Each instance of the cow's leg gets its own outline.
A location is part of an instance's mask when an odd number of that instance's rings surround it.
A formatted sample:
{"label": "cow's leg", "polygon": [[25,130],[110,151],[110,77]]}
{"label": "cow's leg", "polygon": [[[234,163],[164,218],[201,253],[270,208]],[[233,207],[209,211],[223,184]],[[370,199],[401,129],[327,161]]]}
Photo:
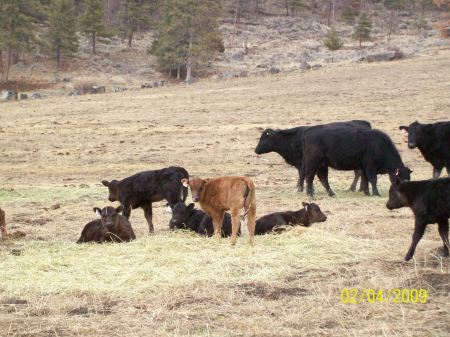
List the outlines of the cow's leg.
{"label": "cow's leg", "polygon": [[438,227],[439,233],[443,241],[443,256],[448,258],[449,254],[450,245],[448,237],[449,231],[449,223],[448,219],[442,219],[442,220],[438,222]]}
{"label": "cow's leg", "polygon": [[359,179],[361,176],[361,171],[359,170],[355,170],[354,173],[354,177],[353,181],[350,186],[349,191],[354,192],[356,191],[356,187]]}
{"label": "cow's leg", "polygon": [[412,238],[412,243],[405,257],[405,260],[408,261],[413,257],[416,247],[418,243],[422,237],[425,231],[426,225],[421,220],[417,219],[416,218],[414,232]]}
{"label": "cow's leg", "polygon": [[126,202],[122,203],[123,206],[122,215],[128,219],[129,219],[131,212],[131,207],[130,203]]}
{"label": "cow's leg", "polygon": [[[379,192],[377,188],[377,177],[376,170],[369,168],[367,169],[366,170],[366,176],[368,180],[372,186],[372,195],[375,196],[380,196]],[[368,191],[368,186],[367,189]]]}
{"label": "cow's leg", "polygon": [[256,225],[256,203],[252,203],[248,211],[247,216],[247,225],[249,238],[249,242],[253,247],[254,243],[254,236]]}
{"label": "cow's leg", "polygon": [[240,217],[239,212],[240,214],[240,209],[238,208],[236,208],[231,210],[231,214],[232,230],[231,238],[230,239],[231,245],[235,245],[240,224]]}
{"label": "cow's leg", "polygon": [[364,192],[365,190],[365,186],[367,185],[368,187],[368,181],[365,175],[363,170],[358,170],[361,178],[360,184],[360,188],[359,191]]}
{"label": "cow's leg", "polygon": [[305,174],[305,170],[303,165],[299,166],[301,167],[297,167],[299,176],[298,182],[297,186],[298,192],[303,192],[304,188]]}
{"label": "cow's leg", "polygon": [[438,179],[440,177],[442,169],[442,167],[433,167],[433,179]]}
{"label": "cow's leg", "polygon": [[318,169],[318,163],[309,162],[305,162],[305,175],[306,181],[307,195],[313,197],[314,192],[313,181]]}
{"label": "cow's leg", "polygon": [[327,191],[329,196],[335,196],[335,194],[332,190],[329,184],[328,179],[328,166],[322,166],[324,167],[320,167],[317,173],[317,175],[321,183]]}
{"label": "cow's leg", "polygon": [[214,236],[216,239],[220,239],[221,237],[222,231],[222,227],[224,215],[224,213],[225,212],[221,211],[219,212],[218,212],[212,216],[214,231]]}
{"label": "cow's leg", "polygon": [[149,233],[152,234],[154,233],[154,228],[152,220],[152,204],[150,203],[149,205],[141,207],[143,208],[145,217],[148,224],[149,229]]}

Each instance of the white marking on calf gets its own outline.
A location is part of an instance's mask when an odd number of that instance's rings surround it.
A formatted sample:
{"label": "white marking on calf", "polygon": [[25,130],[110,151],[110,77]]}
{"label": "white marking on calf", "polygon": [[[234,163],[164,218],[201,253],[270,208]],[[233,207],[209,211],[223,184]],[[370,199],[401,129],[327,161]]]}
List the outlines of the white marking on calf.
{"label": "white marking on calf", "polygon": [[183,183],[183,186],[187,188],[188,186],[188,184],[185,180]]}
{"label": "white marking on calf", "polygon": [[172,211],[172,210],[170,206],[167,206],[166,210],[165,208],[166,213],[170,213],[171,215]]}
{"label": "white marking on calf", "polygon": [[97,209],[95,213],[95,214],[97,218],[101,218],[101,214],[98,209]]}

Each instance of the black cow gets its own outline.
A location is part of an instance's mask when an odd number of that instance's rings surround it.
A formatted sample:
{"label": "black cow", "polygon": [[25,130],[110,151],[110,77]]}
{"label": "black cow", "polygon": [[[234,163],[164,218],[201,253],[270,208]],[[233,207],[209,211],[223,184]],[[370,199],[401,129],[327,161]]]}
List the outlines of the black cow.
{"label": "black cow", "polygon": [[[286,163],[297,168],[299,176],[297,187],[299,192],[303,192],[304,183],[303,154],[303,134],[311,127],[305,126],[301,126],[295,128],[280,130],[267,129],[263,131],[255,151],[256,154],[263,154],[271,152],[275,152],[282,156]],[[369,122],[362,120],[351,120],[353,121],[331,123],[326,125],[339,125],[357,128],[370,129],[371,127]],[[355,170],[355,176],[349,190],[351,191],[355,191],[358,180],[361,176],[361,172],[359,170]]]}
{"label": "black cow", "polygon": [[[214,232],[213,222],[211,217],[201,210],[194,208],[196,204],[192,203],[186,206],[185,202],[180,202],[172,206],[172,217],[169,224],[170,229],[182,229],[191,230],[201,235],[212,236]],[[232,232],[231,217],[229,213],[225,213],[222,228],[221,237],[229,237]],[[241,232],[239,227],[238,236]]]}
{"label": "black cow", "polygon": [[[335,195],[329,186],[328,177],[328,168],[331,167],[338,170],[362,170],[365,175],[372,185],[373,195],[379,195],[377,187],[377,174],[389,174],[392,182],[396,176],[397,170],[401,179],[410,180],[411,170],[404,165],[397,149],[388,135],[378,130],[350,128],[338,125],[330,125],[328,126],[315,126],[310,128],[305,132],[303,140],[303,152],[308,195],[313,195],[313,178],[317,175],[331,197]],[[367,180],[364,184],[364,194],[369,195],[368,184]]]}
{"label": "black cow", "polygon": [[443,255],[448,258],[450,245],[448,237],[449,228],[450,206],[450,178],[407,182],[403,182],[397,178],[391,186],[389,193],[389,198],[386,207],[391,210],[403,207],[410,207],[415,216],[415,226],[411,246],[405,257],[406,261],[410,260],[413,256],[417,245],[423,235],[428,224],[438,223],[438,230],[444,244],[443,249]]}
{"label": "black cow", "polygon": [[399,129],[408,132],[408,147],[411,149],[418,148],[425,159],[427,161],[433,166],[433,178],[439,178],[440,175],[443,168],[446,167],[447,173],[450,177],[450,122],[441,122],[430,124],[421,124],[416,121],[408,126],[400,126]]}
{"label": "black cow", "polygon": [[308,227],[317,222],[323,222],[327,220],[327,216],[322,212],[317,204],[313,203],[306,203],[302,202],[303,208],[297,211],[291,211],[271,213],[260,218],[256,221],[255,235],[260,235],[268,233],[279,233],[285,230],[287,226],[301,225]]}
{"label": "black cow", "polygon": [[109,188],[109,202],[119,201],[124,207],[122,214],[129,220],[131,209],[143,208],[145,217],[148,224],[150,233],[154,232],[152,217],[152,203],[160,201],[164,199],[172,206],[181,200],[185,201],[189,190],[181,184],[181,179],[185,178],[189,179],[189,174],[183,167],[171,167],[156,170],[141,172],[119,181],[113,180],[109,182],[105,180],[101,183]]}

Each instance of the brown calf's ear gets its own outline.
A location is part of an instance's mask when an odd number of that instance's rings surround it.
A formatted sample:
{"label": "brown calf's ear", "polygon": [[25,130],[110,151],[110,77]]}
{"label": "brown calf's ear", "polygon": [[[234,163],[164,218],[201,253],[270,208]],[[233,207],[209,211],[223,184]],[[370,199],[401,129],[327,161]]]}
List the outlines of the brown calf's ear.
{"label": "brown calf's ear", "polygon": [[123,210],[123,205],[121,205],[116,208],[116,213],[121,213]]}
{"label": "brown calf's ear", "polygon": [[307,207],[309,204],[310,203],[302,202],[302,205],[305,207]]}
{"label": "brown calf's ear", "polygon": [[409,127],[405,126],[399,126],[399,130],[403,131],[401,132],[406,132],[407,134]]}
{"label": "brown calf's ear", "polygon": [[104,186],[109,187],[110,183],[108,181],[104,180],[103,179],[102,183]]}
{"label": "brown calf's ear", "polygon": [[184,178],[180,180],[182,181],[181,182],[184,187],[188,187],[189,181],[188,179]]}
{"label": "brown calf's ear", "polygon": [[190,203],[187,207],[188,210],[193,210],[195,206],[195,204],[194,203]]}
{"label": "brown calf's ear", "polygon": [[94,207],[93,209],[94,213],[98,216],[101,216],[101,209],[97,207]]}

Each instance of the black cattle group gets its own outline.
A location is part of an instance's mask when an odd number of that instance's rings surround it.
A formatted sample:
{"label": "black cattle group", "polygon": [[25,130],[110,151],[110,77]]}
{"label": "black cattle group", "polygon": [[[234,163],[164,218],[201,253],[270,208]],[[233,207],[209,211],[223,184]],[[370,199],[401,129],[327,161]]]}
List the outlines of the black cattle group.
{"label": "black cattle group", "polygon": [[[359,178],[361,178],[361,190],[369,196],[369,182],[372,186],[372,194],[379,196],[377,185],[377,174],[388,174],[391,182],[388,201],[386,206],[389,210],[407,206],[411,208],[416,218],[413,241],[405,259],[411,259],[427,224],[438,223],[440,235],[444,244],[443,252],[445,257],[449,255],[449,243],[448,238],[450,210],[450,178],[437,179],[444,166],[450,174],[450,122],[443,122],[432,124],[422,124],[415,122],[408,126],[400,126],[400,129],[408,133],[408,147],[412,149],[418,147],[424,158],[433,165],[433,180],[410,182],[412,171],[405,165],[393,142],[386,133],[372,128],[369,122],[361,120],[355,120],[312,126],[304,126],[283,130],[266,129],[262,133],[255,150],[257,154],[273,152],[280,154],[287,163],[297,168],[299,176],[298,190],[302,192],[305,179],[308,195],[313,196],[313,181],[316,175],[331,197],[335,195],[328,182],[329,168],[347,171],[354,171],[354,178],[349,190],[355,191]],[[149,232],[153,234],[152,203],[166,200],[172,214],[169,226],[170,230],[183,229],[190,230],[202,235],[211,236],[214,231],[211,217],[201,210],[195,209],[193,204],[185,205],[188,189],[181,182],[190,178],[186,169],[179,167],[170,167],[159,170],[141,172],[119,181],[101,181],[109,190],[109,202],[119,201],[122,205],[117,208],[109,207],[94,209],[100,218],[92,221],[85,226],[78,242],[130,241],[136,237],[129,221],[131,209],[142,208],[149,227]],[[296,211],[277,212],[263,216],[256,221],[255,234],[280,233],[288,226],[298,225],[309,226],[313,223],[326,221],[327,217],[315,203],[303,203],[303,207]],[[221,236],[226,237],[231,235],[231,216],[225,213]]]}

